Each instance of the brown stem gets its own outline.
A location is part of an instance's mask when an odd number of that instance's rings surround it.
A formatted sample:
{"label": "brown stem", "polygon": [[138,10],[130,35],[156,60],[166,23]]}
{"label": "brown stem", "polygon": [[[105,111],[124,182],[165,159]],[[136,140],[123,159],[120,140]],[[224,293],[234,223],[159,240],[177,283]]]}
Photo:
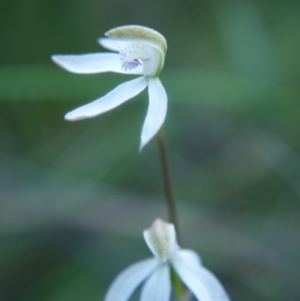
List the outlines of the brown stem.
{"label": "brown stem", "polygon": [[164,140],[162,130],[162,128],[156,135],[157,140],[158,144],[160,159],[162,171],[163,180],[166,199],[169,218],[169,221],[173,224],[174,224],[176,230],[178,243],[180,242],[179,235],[178,219],[177,218],[175,202],[174,201],[172,192],[170,175],[168,165],[167,154]]}

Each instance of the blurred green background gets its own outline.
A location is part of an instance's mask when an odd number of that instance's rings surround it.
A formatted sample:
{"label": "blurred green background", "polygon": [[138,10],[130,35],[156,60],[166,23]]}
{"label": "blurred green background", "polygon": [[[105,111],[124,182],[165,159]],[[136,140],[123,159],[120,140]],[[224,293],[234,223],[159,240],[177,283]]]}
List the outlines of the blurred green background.
{"label": "blurred green background", "polygon": [[164,127],[175,194],[178,206],[183,247],[196,250],[201,256],[205,266],[214,272],[224,285],[232,300],[299,301],[300,261],[300,139],[299,134],[300,116],[300,0],[212,0],[208,1],[176,0],[0,0],[0,7],[0,190],[0,300],[11,301],[84,301],[102,300],[106,290],[113,279],[120,271],[132,263],[151,256],[142,238],[142,230],[148,227],[156,217],[166,218],[156,140],[151,140],[142,153],[138,153],[139,138],[148,103],[146,91],[119,108],[97,118],[74,123],[63,121],[65,113],[104,94],[120,83],[132,78],[117,74],[79,75],[69,73],[52,64],[49,55],[59,53],[65,54],[103,51],[95,40],[112,27],[127,24],[140,24],[156,29],[166,37],[169,47],[165,67],[160,77],[169,96],[168,116]]}

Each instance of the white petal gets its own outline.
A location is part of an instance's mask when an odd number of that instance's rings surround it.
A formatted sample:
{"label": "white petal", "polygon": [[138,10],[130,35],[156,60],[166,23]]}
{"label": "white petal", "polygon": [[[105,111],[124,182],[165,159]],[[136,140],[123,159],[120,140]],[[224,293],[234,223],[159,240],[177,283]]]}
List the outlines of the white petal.
{"label": "white petal", "polygon": [[118,86],[113,90],[104,96],[94,101],[76,109],[70,112],[65,115],[65,119],[72,121],[88,118],[94,117],[110,110],[120,105],[126,101],[132,98],[138,94],[146,88],[148,81],[146,77],[141,77],[136,79],[126,82]]}
{"label": "white petal", "polygon": [[157,259],[153,258],[142,261],[130,266],[118,275],[109,288],[106,294],[104,301],[125,301],[129,299],[133,292],[142,281],[143,281],[158,267],[159,263]]}
{"label": "white petal", "polygon": [[197,268],[193,268],[182,260],[175,260],[172,262],[175,270],[183,282],[190,290],[194,295],[198,301],[220,301],[218,300],[213,300],[211,295],[208,289],[205,284],[205,283],[202,282],[202,278],[199,275],[199,267]]}
{"label": "white petal", "polygon": [[214,301],[228,301],[230,300],[227,294],[222,285],[219,281],[210,271],[203,267],[199,273],[199,277],[201,277],[202,281],[205,285],[209,291]]}
{"label": "white petal", "polygon": [[141,294],[141,301],[169,301],[170,299],[171,290],[170,271],[169,267],[167,264],[163,264],[156,270],[153,273],[143,286]]}
{"label": "white petal", "polygon": [[149,78],[149,82],[148,86],[149,92],[149,105],[146,118],[142,130],[140,147],[140,151],[158,131],[161,127],[165,119],[167,111],[167,95],[163,86],[159,78]]}
{"label": "white petal", "polygon": [[130,74],[143,74],[143,69],[140,65],[135,68],[130,70],[126,70],[122,68],[122,66],[119,54],[113,53],[88,53],[90,54],[72,55],[54,55],[51,57],[53,61],[61,67],[73,73],[88,74],[107,72],[112,72]]}
{"label": "white petal", "polygon": [[109,50],[113,51],[118,52],[128,44],[128,42],[116,40],[109,38],[100,38],[97,40],[100,45]]}
{"label": "white petal", "polygon": [[201,260],[196,252],[191,250],[183,249],[178,252],[178,258],[183,261],[185,266],[189,266],[198,275],[197,278],[201,280],[204,285],[209,292],[213,300],[221,301],[229,301],[229,298],[222,285],[218,279],[208,270],[201,265]]}
{"label": "white petal", "polygon": [[143,230],[143,235],[146,243],[154,256],[166,261],[176,253],[178,249],[176,238],[176,234],[174,225],[166,222],[160,219],[156,219],[149,229]]}
{"label": "white petal", "polygon": [[191,250],[183,249],[178,252],[178,256],[180,256],[180,259],[185,262],[183,263],[187,266],[189,266],[193,269],[194,269],[198,276],[197,276],[205,286],[209,292],[211,296],[214,301],[229,301],[229,298],[223,287],[217,278],[208,270],[202,266],[201,265],[201,260],[196,252],[195,252]]}
{"label": "white petal", "polygon": [[179,249],[178,255],[181,259],[182,260],[184,261],[186,265],[190,265],[192,267],[201,266],[201,260],[198,255],[197,253],[192,250],[185,249],[181,249],[180,251]]}

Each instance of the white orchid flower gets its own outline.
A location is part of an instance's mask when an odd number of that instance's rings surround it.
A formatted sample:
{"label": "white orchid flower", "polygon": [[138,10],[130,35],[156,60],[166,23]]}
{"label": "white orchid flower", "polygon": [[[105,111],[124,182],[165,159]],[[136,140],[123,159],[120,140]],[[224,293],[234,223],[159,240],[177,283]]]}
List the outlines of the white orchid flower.
{"label": "white orchid flower", "polygon": [[219,281],[210,271],[203,267],[197,254],[193,251],[179,248],[176,239],[176,232],[173,224],[166,223],[163,220],[157,219],[150,228],[144,231],[144,238],[154,257],[141,261],[130,266],[118,275],[110,287],[105,297],[104,301],[127,301],[133,293],[136,288],[144,281],[146,281],[142,288],[140,301],[170,301],[171,291],[170,268],[173,268],[187,288],[189,289],[198,301],[229,301],[229,298]]}
{"label": "white orchid flower", "polygon": [[114,52],[95,53],[91,53],[79,55],[53,55],[52,60],[63,68],[71,72],[85,74],[107,72],[111,72],[142,75],[142,77],[123,83],[104,96],[92,102],[78,108],[66,114],[65,119],[72,121],[94,117],[115,108],[140,93],[148,86],[149,96],[149,105],[145,121],[144,122],[141,135],[140,151],[158,131],[161,127],[165,119],[167,110],[167,96],[164,88],[158,76],[163,67],[167,48],[167,44],[165,39],[161,34],[154,30],[146,27],[134,25],[116,27],[105,34],[108,38],[100,38],[98,41],[102,46]]}

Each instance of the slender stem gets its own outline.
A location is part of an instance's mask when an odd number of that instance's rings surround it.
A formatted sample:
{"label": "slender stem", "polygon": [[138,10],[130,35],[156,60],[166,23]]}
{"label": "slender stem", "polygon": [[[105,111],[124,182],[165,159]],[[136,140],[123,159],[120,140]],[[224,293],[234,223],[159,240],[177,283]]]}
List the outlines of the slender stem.
{"label": "slender stem", "polygon": [[167,154],[164,140],[162,130],[160,130],[157,134],[156,136],[158,144],[160,159],[161,164],[164,187],[166,199],[169,218],[169,221],[173,224],[174,224],[176,230],[178,243],[180,242],[180,237],[179,232],[178,221],[176,212],[176,208],[172,192],[170,175],[168,165]]}
{"label": "slender stem", "polygon": [[[168,164],[166,147],[165,146],[165,141],[164,141],[162,129],[160,129],[156,136],[158,144],[160,158],[164,187],[167,205],[169,220],[174,226],[176,231],[177,237],[177,241],[180,246],[180,237],[178,221],[177,217],[177,213],[172,191],[171,179]],[[189,292],[185,287],[177,274],[172,268],[171,271],[172,285],[174,286],[176,295],[179,301],[188,301],[191,296]]]}

